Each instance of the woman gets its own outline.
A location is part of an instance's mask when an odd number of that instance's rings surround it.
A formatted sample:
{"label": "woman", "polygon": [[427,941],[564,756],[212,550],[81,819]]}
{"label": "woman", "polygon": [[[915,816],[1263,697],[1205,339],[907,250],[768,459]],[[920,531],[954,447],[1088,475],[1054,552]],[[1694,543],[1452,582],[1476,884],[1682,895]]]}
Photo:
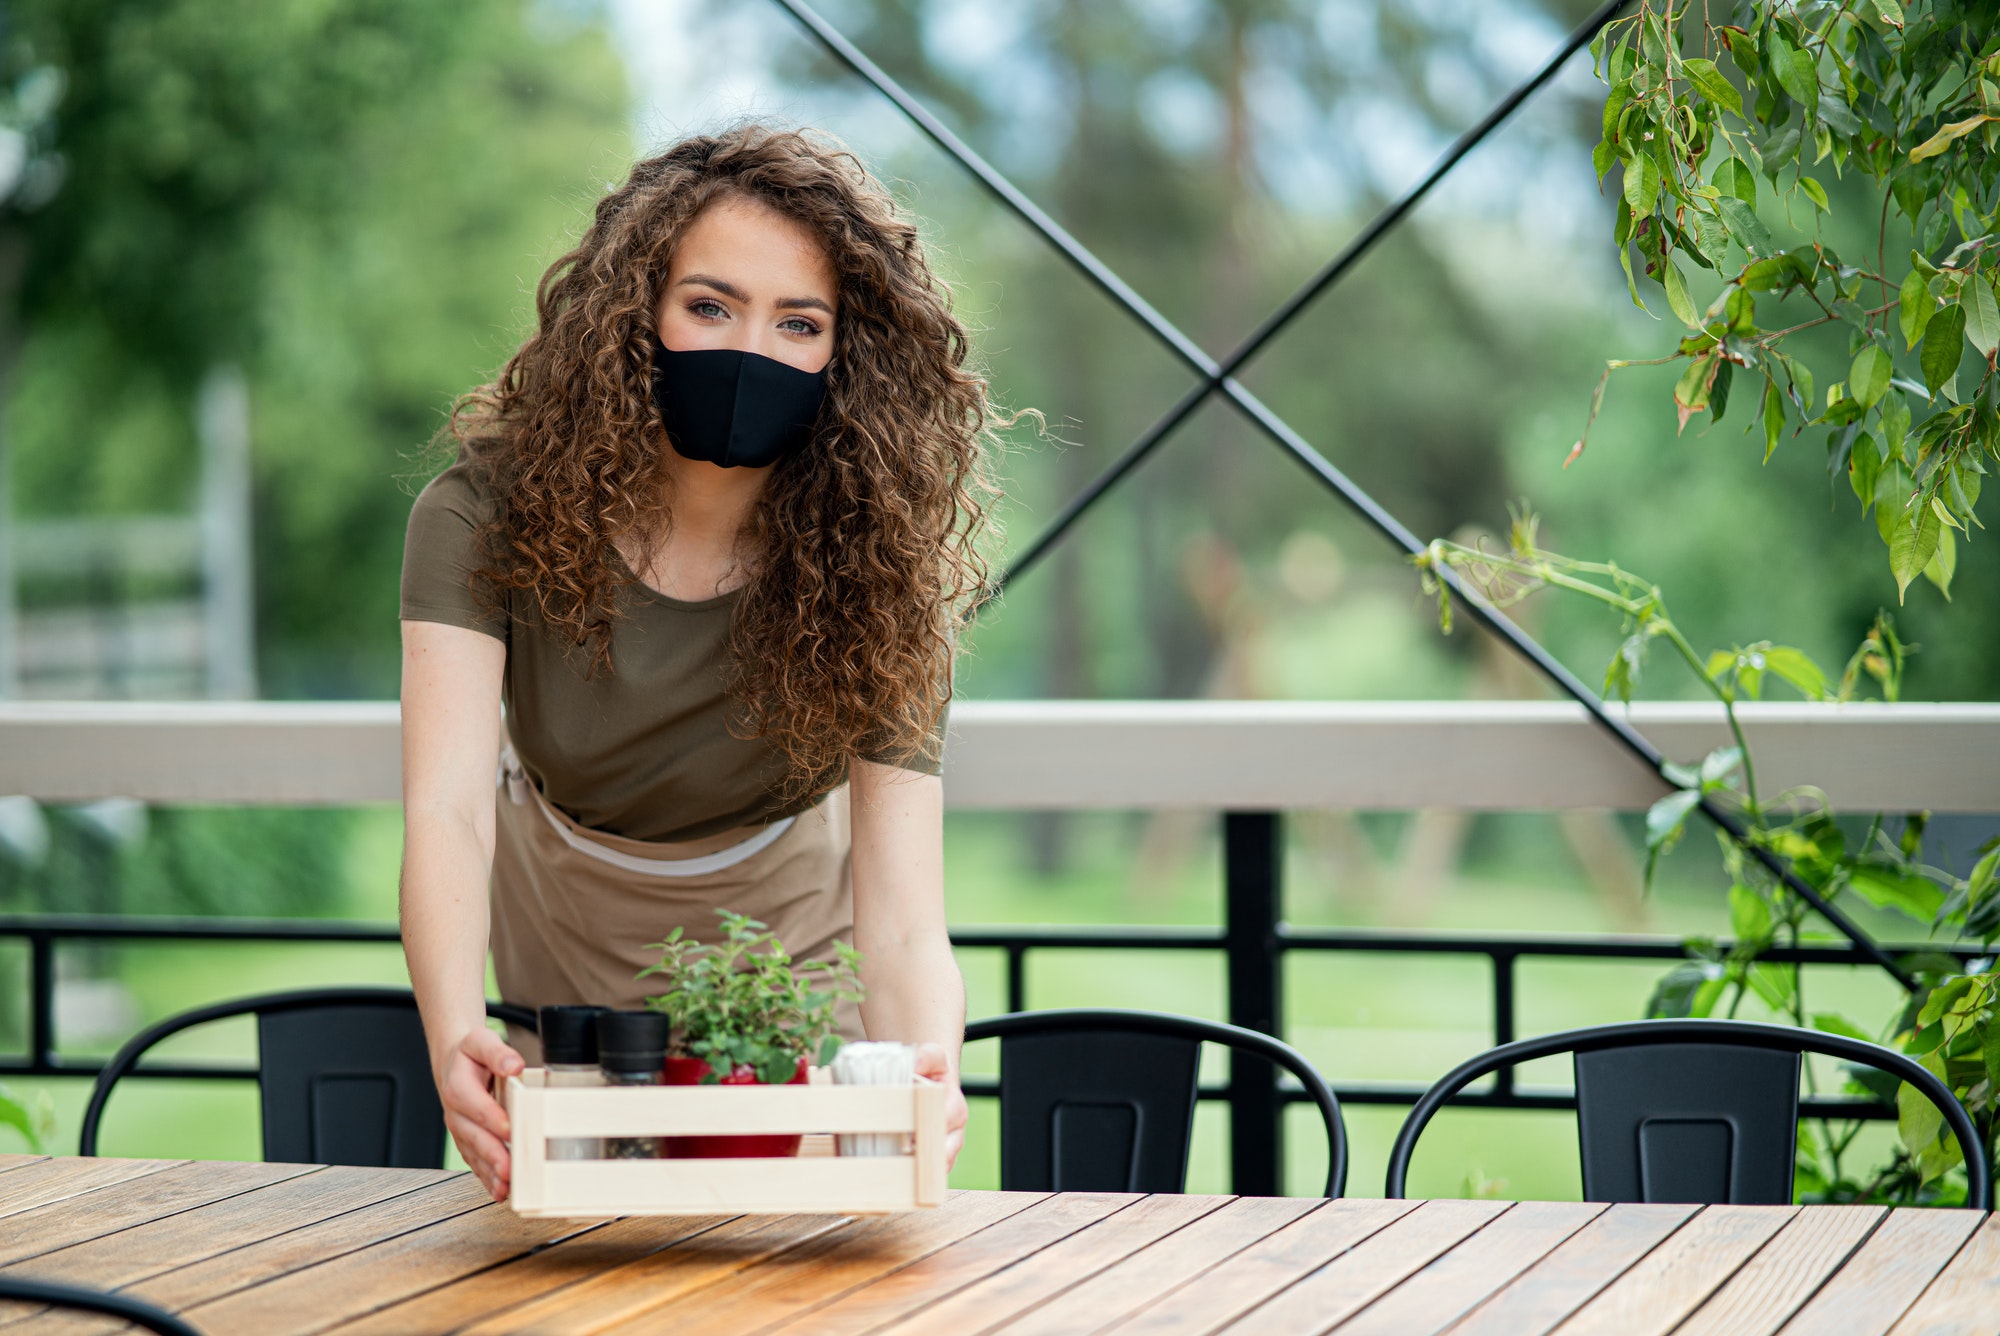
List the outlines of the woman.
{"label": "woman", "polygon": [[489,946],[502,997],[519,1004],[639,1005],[644,948],[676,927],[714,941],[724,906],[768,922],[797,958],[829,958],[841,938],[861,950],[867,999],[842,1030],[921,1045],[919,1070],[951,1085],[947,1154],[956,1156],[966,1115],[956,1076],[965,1002],[943,916],[940,759],[957,617],[985,574],[973,543],[993,494],[982,454],[993,417],[944,286],[931,272],[915,229],[854,157],[816,137],[754,126],[687,140],[644,162],[599,203],[587,234],[541,280],[536,330],[493,382],[460,401],[449,429],[458,457],[416,500],[403,571],[404,942],[449,1129],[465,1160],[497,1200],[509,1189],[508,1123],[491,1087],[534,1055],[532,1036],[488,1030],[482,1007]]}

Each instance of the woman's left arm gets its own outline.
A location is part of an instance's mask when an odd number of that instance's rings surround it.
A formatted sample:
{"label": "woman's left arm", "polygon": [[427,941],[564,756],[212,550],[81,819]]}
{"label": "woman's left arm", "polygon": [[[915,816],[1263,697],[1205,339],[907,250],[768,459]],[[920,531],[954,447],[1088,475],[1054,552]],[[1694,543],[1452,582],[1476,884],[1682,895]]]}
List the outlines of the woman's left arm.
{"label": "woman's left arm", "polygon": [[958,1081],[965,1015],[964,984],[950,948],[943,897],[942,786],[939,777],[856,758],[850,775],[855,943],[863,958],[860,971],[868,994],[861,1008],[869,1038],[919,1044],[918,1071],[948,1085],[946,1153],[948,1163],[955,1161],[963,1142],[968,1109]]}

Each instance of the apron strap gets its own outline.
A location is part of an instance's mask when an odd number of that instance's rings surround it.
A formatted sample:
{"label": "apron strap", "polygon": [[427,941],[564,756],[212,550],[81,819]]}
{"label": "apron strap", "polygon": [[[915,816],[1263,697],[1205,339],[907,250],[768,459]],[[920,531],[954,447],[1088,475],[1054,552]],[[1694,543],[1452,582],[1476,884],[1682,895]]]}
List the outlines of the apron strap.
{"label": "apron strap", "polygon": [[499,778],[505,782],[511,801],[516,805],[531,805],[538,808],[556,834],[573,850],[607,864],[635,874],[672,878],[704,876],[724,870],[752,857],[780,839],[797,819],[792,815],[769,824],[739,843],[703,856],[674,860],[644,858],[608,848],[588,838],[563,820],[534,783],[528,778],[511,744],[501,753]]}

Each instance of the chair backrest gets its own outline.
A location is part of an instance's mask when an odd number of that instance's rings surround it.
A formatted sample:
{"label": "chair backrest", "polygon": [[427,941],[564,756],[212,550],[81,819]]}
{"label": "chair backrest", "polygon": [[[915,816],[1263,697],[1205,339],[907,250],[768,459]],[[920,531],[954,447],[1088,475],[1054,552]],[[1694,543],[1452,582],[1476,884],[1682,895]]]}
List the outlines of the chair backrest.
{"label": "chair backrest", "polygon": [[1584,1197],[1590,1201],[1725,1204],[1788,1204],[1792,1201],[1801,1054],[1818,1052],[1882,1070],[1907,1083],[1935,1104],[1958,1140],[1967,1164],[1969,1207],[1990,1210],[1991,1182],[1985,1147],[1964,1107],[1937,1078],[1904,1054],[1865,1041],[1786,1026],[1734,1021],[1654,1020],[1572,1030],[1500,1046],[1462,1064],[1432,1086],[1407,1117],[1391,1152],[1385,1195],[1402,1198],[1415,1145],[1433,1115],[1468,1084],[1505,1067],[1566,1052],[1574,1056]]}
{"label": "chair backrest", "polygon": [[1296,1050],[1269,1036],[1238,1027],[1164,1013],[1107,1009],[1022,1012],[969,1023],[965,1040],[1001,1039],[1001,1181],[1006,1191],[1182,1192],[1184,1188],[1198,1084],[1200,1044],[1209,1041],[1283,1068],[1297,1078],[1322,1115],[1329,1143],[1328,1197],[1344,1191],[1347,1155],[1344,1126],[1337,1100],[1316,1069]]}
{"label": "chair backrest", "polygon": [[123,1295],[28,1279],[0,1272],[0,1300],[47,1304],[55,1308],[103,1314],[118,1318],[161,1336],[201,1336],[197,1329],[177,1316],[142,1301]]}
{"label": "chair backrest", "polygon": [[[194,1026],[245,1015],[257,1017],[264,1159],[275,1161],[406,1168],[438,1168],[444,1161],[444,1126],[419,1012],[410,990],[387,988],[330,988],[253,996],[181,1013],[144,1030],[125,1045],[101,1071],[86,1110],[79,1140],[80,1154],[95,1155],[100,1121],[113,1088],[158,1042]],[[504,1004],[488,1003],[488,1014],[533,1027],[533,1014]]]}
{"label": "chair backrest", "polygon": [[1574,1058],[1583,1195],[1589,1201],[1784,1205],[1791,1202],[1794,1182],[1800,1054],[1769,1049],[1735,1048],[1706,1043],[1673,1043],[1575,1053]]}

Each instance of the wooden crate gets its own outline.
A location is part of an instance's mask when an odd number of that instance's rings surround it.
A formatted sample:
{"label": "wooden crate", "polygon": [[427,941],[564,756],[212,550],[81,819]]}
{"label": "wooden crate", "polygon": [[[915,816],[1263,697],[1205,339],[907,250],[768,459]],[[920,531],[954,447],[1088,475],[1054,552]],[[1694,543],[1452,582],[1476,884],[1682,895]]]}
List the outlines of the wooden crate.
{"label": "wooden crate", "polygon": [[[583,1218],[637,1215],[796,1213],[878,1214],[938,1206],[945,1197],[944,1087],[920,1077],[914,1086],[839,1086],[817,1068],[811,1084],[778,1086],[549,1087],[543,1069],[531,1068],[506,1081],[504,1094],[511,1121],[512,1182],[510,1204],[521,1216]],[[800,1157],[761,1159],[549,1160],[546,1151],[548,1138],[795,1133],[808,1136]],[[831,1153],[830,1135],[841,1133],[911,1133],[911,1155],[844,1158]]]}

